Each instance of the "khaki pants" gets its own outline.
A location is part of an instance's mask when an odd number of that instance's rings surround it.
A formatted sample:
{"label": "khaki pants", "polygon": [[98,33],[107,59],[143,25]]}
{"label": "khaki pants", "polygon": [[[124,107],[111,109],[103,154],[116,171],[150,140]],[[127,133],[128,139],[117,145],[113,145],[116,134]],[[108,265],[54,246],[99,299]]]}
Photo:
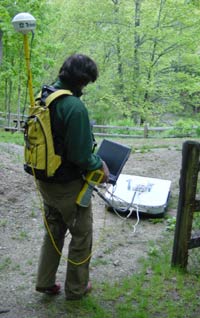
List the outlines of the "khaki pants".
{"label": "khaki pants", "polygon": [[[38,185],[43,198],[46,218],[51,232],[54,238],[56,245],[61,252],[64,244],[65,234],[68,229],[71,234],[71,240],[68,249],[68,259],[78,263],[88,258],[91,253],[92,243],[92,214],[91,205],[87,208],[78,207],[75,202],[78,194],[83,186],[83,180],[76,180],[66,184],[55,184],[38,181]],[[60,256],[53,245],[47,230],[45,232],[39,262],[37,279],[36,283],[37,287],[50,287],[54,285],[56,280],[56,274],[60,260]],[[80,297],[83,295],[89,280],[89,267],[90,257],[87,261],[80,265],[75,265],[68,261],[65,283],[65,292],[67,297],[73,298]]]}

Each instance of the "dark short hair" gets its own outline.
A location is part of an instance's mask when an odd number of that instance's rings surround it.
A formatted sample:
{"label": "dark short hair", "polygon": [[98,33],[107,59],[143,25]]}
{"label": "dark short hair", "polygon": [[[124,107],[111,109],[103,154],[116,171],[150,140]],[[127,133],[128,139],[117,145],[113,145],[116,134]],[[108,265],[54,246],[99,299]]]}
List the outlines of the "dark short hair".
{"label": "dark short hair", "polygon": [[60,80],[66,84],[70,88],[76,88],[81,86],[85,86],[89,83],[91,82],[95,82],[98,76],[98,71],[96,63],[90,58],[88,56],[81,54],[73,54],[65,60],[59,71],[59,75],[58,76]]}

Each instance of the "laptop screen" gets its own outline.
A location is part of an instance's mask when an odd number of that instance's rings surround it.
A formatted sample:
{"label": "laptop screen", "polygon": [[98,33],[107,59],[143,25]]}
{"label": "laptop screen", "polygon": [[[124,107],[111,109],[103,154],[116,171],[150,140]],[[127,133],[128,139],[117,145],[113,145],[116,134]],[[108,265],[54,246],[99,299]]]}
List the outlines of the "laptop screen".
{"label": "laptop screen", "polygon": [[118,143],[104,139],[101,144],[97,152],[97,153],[101,158],[104,162],[105,161],[109,169],[110,173],[110,178],[109,183],[114,184],[115,184],[125,164],[129,157],[131,152],[131,148],[127,146],[122,145]]}

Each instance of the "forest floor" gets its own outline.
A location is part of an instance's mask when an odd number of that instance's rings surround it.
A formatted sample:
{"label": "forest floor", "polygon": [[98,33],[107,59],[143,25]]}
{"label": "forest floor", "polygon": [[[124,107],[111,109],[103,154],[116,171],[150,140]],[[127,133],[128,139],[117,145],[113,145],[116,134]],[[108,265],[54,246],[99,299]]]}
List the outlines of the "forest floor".
{"label": "forest floor", "polygon": [[[43,296],[35,291],[35,282],[39,252],[43,234],[43,224],[40,206],[40,201],[32,177],[23,172],[23,147],[11,144],[0,143],[0,175],[1,179],[0,198],[1,203],[0,234],[0,255],[1,259],[0,268],[0,317],[17,318],[46,318]],[[105,281],[112,282],[118,281],[139,271],[139,258],[147,256],[150,244],[155,244],[163,240],[166,231],[168,218],[176,216],[176,205],[179,192],[179,183],[182,153],[181,154],[183,139],[150,140],[133,140],[129,143],[134,149],[124,168],[123,173],[132,175],[171,180],[171,194],[167,212],[160,222],[152,222],[150,217],[142,217],[134,233],[133,227],[136,222],[135,216],[122,221],[115,213],[106,211],[104,202],[96,195],[93,199],[94,225],[94,252],[91,263],[91,280],[94,286],[93,295],[98,294],[98,290],[94,288]],[[63,287],[66,268],[66,260],[62,257],[57,278],[62,284],[62,292],[59,297],[64,297]],[[67,256],[68,239],[67,237],[63,254]],[[57,317],[65,317],[60,313]],[[126,139],[122,142],[126,144]]]}

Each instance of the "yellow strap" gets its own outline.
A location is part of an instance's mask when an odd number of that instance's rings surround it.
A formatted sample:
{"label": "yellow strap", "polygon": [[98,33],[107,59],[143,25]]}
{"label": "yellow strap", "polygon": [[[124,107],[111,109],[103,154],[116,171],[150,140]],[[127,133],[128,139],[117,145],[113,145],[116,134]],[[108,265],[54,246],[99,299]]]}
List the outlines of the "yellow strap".
{"label": "yellow strap", "polygon": [[72,92],[69,90],[62,89],[58,89],[58,90],[50,94],[46,99],[45,103],[47,107],[57,98],[60,96],[65,95],[72,95]]}

